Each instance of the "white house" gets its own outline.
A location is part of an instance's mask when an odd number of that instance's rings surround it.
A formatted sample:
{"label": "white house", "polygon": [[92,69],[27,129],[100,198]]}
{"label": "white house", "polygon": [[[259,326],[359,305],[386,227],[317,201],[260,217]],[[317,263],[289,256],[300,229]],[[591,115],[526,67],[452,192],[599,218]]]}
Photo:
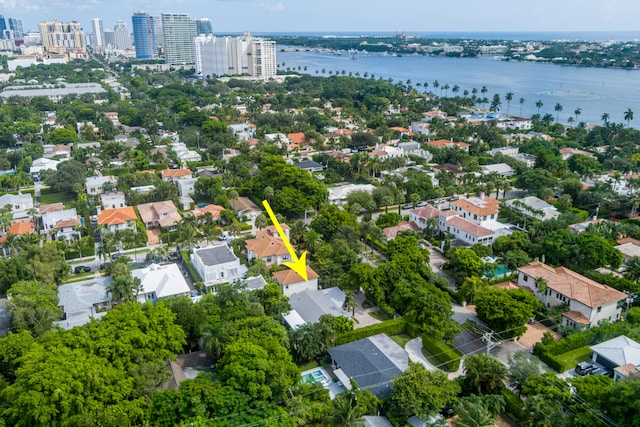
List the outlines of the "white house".
{"label": "white house", "polygon": [[33,176],[34,180],[39,180],[42,172],[46,170],[57,170],[57,165],[61,162],[51,159],[40,158],[33,161],[30,170],[30,174]]}
{"label": "white house", "polygon": [[30,209],[34,208],[33,198],[30,193],[22,194],[20,191],[17,195],[11,194],[5,194],[0,197],[0,207],[9,206],[12,213],[17,212],[24,212]]}
{"label": "white house", "polygon": [[120,191],[115,192],[104,193],[100,195],[101,206],[103,210],[121,208],[127,206],[124,192]]}
{"label": "white house", "polygon": [[106,183],[111,183],[112,189],[116,187],[117,183],[117,178],[114,176],[94,176],[86,178],[86,193],[90,195],[99,195],[104,192],[103,188]]}
{"label": "white house", "polygon": [[256,133],[256,126],[251,123],[240,123],[238,124],[232,124],[228,126],[230,133],[235,136],[238,141],[244,141],[255,137]]}
{"label": "white house", "polygon": [[175,181],[176,186],[177,184],[179,195],[182,197],[192,196],[195,192],[195,184],[198,180],[198,178],[188,178],[184,179],[179,179]]}
{"label": "white house", "polygon": [[112,280],[110,277],[96,277],[84,281],[68,284],[60,285],[57,290],[59,300],[59,304],[63,317],[60,321],[54,322],[54,324],[63,328],[68,329],[88,323],[93,318],[99,318],[106,314],[106,311],[111,308],[111,295],[106,290]]}
{"label": "white house", "polygon": [[640,377],[640,343],[639,343],[623,335],[590,347],[593,352],[592,360],[600,364],[614,372],[614,381]]}
{"label": "white house", "polygon": [[556,207],[534,196],[530,196],[518,199],[511,199],[506,202],[506,205],[510,208],[523,214],[523,215],[541,220],[545,220],[554,219],[560,216],[560,213]]}
{"label": "white house", "polygon": [[508,164],[504,163],[497,163],[499,164],[483,165],[482,168],[482,174],[487,175],[493,173],[495,173],[502,177],[508,177],[514,175],[514,170]]}
{"label": "white house", "polygon": [[337,287],[333,287],[319,290],[308,290],[296,293],[289,298],[289,303],[291,307],[291,312],[282,315],[283,319],[291,329],[296,329],[306,323],[317,323],[322,315],[331,315],[336,317],[343,316],[349,318],[349,314],[342,309],[345,299],[345,293]]}
{"label": "white house", "polygon": [[318,279],[319,275],[307,265],[306,266],[308,281],[305,281],[299,274],[288,268],[283,270],[272,273],[274,280],[280,285],[283,295],[290,297],[298,292],[309,291],[318,289]]}
{"label": "white house", "polygon": [[140,303],[156,301],[161,298],[175,296],[186,295],[190,295],[191,291],[177,264],[173,263],[169,264],[152,264],[146,268],[131,270],[132,277],[140,279],[141,286],[136,298]]}
{"label": "white house", "polygon": [[176,154],[181,163],[184,164],[187,162],[199,162],[202,160],[201,156],[198,152],[188,149],[184,143],[175,142],[175,143],[170,144],[170,146]]}
{"label": "white house", "polygon": [[247,271],[247,267],[241,264],[239,258],[234,254],[232,249],[225,242],[220,244],[194,250],[190,257],[192,264],[207,288],[214,292],[218,284],[233,282],[241,280],[245,277]]}
{"label": "white house", "polygon": [[329,193],[328,200],[330,204],[341,206],[346,203],[347,196],[353,192],[358,191],[365,191],[369,193],[372,193],[376,186],[369,184],[347,184],[341,186],[328,188]]}
{"label": "white house", "polygon": [[518,268],[518,285],[529,288],[548,309],[565,303],[568,307],[568,311],[562,313],[562,326],[575,326],[580,325],[595,326],[602,321],[614,322],[619,320],[621,312],[621,302],[626,301],[627,295],[608,286],[598,283],[564,267],[553,268],[539,261],[535,261]]}
{"label": "white house", "polygon": [[80,217],[77,213],[75,208],[63,210],[43,213],[41,217],[42,223],[43,225],[41,231],[42,234],[50,233],[55,231],[56,240],[64,239],[67,240],[73,240],[81,234],[75,228],[81,225],[81,221]]}

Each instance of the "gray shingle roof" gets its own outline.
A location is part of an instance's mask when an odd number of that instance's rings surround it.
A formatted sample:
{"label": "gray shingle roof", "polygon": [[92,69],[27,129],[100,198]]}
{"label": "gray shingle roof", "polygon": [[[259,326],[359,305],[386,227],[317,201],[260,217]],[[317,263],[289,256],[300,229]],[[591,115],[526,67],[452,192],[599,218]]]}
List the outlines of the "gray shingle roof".
{"label": "gray shingle roof", "polygon": [[195,251],[196,255],[201,258],[203,264],[207,266],[212,266],[226,263],[235,261],[237,259],[233,251],[225,244],[199,249]]}
{"label": "gray shingle roof", "polygon": [[333,361],[337,364],[348,377],[354,379],[360,387],[370,387],[370,391],[378,397],[384,397],[391,393],[391,380],[408,368],[408,356],[406,351],[385,334],[379,334],[374,336],[328,349]]}
{"label": "gray shingle roof", "polygon": [[[336,289],[342,294],[342,301],[344,301],[344,293],[337,288],[330,288],[323,290],[310,290],[297,293],[289,297],[290,306],[295,310],[306,323],[317,323],[321,315],[328,314],[335,316],[344,316],[348,317],[348,314],[342,309],[340,304],[333,300],[325,291],[330,291],[334,294]],[[335,299],[339,299],[338,295]]]}

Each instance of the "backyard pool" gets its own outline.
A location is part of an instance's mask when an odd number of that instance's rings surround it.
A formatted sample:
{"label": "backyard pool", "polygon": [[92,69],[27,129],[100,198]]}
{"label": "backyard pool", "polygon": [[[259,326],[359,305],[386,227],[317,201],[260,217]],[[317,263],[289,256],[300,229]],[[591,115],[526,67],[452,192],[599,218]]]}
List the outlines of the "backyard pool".
{"label": "backyard pool", "polygon": [[328,374],[324,370],[323,368],[317,368],[306,372],[302,374],[302,382],[309,384],[315,384],[319,383],[321,384],[325,384],[329,382]]}
{"label": "backyard pool", "polygon": [[488,268],[485,271],[484,275],[487,277],[496,277],[504,275],[512,272],[512,270],[505,268],[504,264],[496,264],[496,266],[495,270]]}

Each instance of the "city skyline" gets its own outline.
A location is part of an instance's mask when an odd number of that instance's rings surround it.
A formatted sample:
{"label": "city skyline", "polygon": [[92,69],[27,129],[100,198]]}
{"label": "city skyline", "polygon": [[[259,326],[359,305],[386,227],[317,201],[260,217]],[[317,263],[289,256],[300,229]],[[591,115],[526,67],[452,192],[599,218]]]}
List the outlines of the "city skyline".
{"label": "city skyline", "polygon": [[156,16],[166,13],[186,13],[193,19],[207,18],[211,20],[214,33],[269,32],[441,32],[452,31],[497,32],[568,31],[640,31],[636,17],[640,15],[640,2],[632,0],[566,0],[562,2],[541,0],[516,6],[505,0],[486,0],[482,2],[464,0],[460,2],[433,4],[418,0],[402,0],[394,2],[392,8],[387,4],[361,0],[342,2],[332,0],[316,3],[294,0],[263,1],[259,0],[173,1],[160,0],[152,2],[145,0],[136,3],[122,2],[116,5],[102,0],[57,2],[38,0],[15,2],[4,0],[2,10],[5,17],[22,19],[24,30],[36,31],[40,20],[79,21],[85,33],[91,33],[91,19],[98,18],[104,21],[104,29],[111,29],[118,19],[129,23],[133,14],[140,11]]}

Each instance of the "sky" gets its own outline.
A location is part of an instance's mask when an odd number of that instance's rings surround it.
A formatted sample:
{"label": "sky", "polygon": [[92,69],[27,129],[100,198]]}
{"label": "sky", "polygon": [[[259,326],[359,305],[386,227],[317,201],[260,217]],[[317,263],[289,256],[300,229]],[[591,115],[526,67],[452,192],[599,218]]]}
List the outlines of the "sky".
{"label": "sky", "polygon": [[79,21],[86,33],[91,32],[91,18],[102,18],[105,29],[112,29],[116,20],[125,21],[131,29],[131,16],[134,12],[143,11],[153,15],[172,12],[187,13],[193,18],[211,18],[215,33],[237,33],[248,31],[256,33],[275,32],[389,32],[402,31],[409,33],[451,31],[481,32],[586,31],[639,31],[640,1],[634,0],[397,0],[389,1],[369,0],[109,0],[0,0],[0,15],[22,19],[25,30],[37,30],[37,23],[42,20]]}

